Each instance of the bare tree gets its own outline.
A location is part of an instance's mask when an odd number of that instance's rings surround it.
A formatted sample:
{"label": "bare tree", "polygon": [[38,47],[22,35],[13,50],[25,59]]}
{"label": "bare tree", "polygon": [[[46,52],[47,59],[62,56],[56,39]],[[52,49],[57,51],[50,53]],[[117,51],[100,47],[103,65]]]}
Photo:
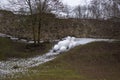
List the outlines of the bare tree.
{"label": "bare tree", "polygon": [[92,13],[95,18],[105,18],[103,17],[110,18],[112,16],[116,17],[120,16],[119,12],[120,13],[119,5],[120,7],[120,1],[118,0],[105,0],[107,1],[103,0],[92,0],[91,3],[91,9]]}
{"label": "bare tree", "polygon": [[82,18],[82,13],[81,6],[77,6],[74,10],[75,13],[77,18]]}
{"label": "bare tree", "polygon": [[42,14],[47,13],[49,13],[54,10],[55,11],[60,10],[63,6],[61,2],[59,1],[61,0],[46,0],[40,1],[42,0],[36,0],[35,2],[37,3],[35,3],[36,7],[35,7],[37,11],[35,12],[39,13],[38,16],[38,43],[40,43],[40,34],[41,30],[40,32],[41,28],[41,26],[42,16],[41,18]]}
{"label": "bare tree", "polygon": [[[31,23],[33,35],[33,39],[35,44],[38,43],[40,43],[40,36],[42,24],[41,21],[42,23],[42,15],[45,13],[49,13],[54,10],[55,11],[59,11],[63,6],[61,1],[59,0],[19,0],[13,1],[15,0],[9,0],[12,4],[19,5],[20,6],[28,11],[29,11],[29,15],[31,16]],[[35,25],[37,25],[37,35],[35,29]]]}
{"label": "bare tree", "polygon": [[71,10],[69,5],[64,5],[63,12],[66,13],[66,17],[69,18],[70,16]]}

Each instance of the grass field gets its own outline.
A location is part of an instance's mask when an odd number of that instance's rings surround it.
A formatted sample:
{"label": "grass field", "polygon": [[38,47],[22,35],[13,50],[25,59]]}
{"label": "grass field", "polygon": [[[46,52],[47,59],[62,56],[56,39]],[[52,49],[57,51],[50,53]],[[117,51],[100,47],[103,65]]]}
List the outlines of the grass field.
{"label": "grass field", "polygon": [[0,60],[6,60],[6,59],[15,57],[16,58],[23,58],[32,57],[37,55],[41,55],[47,52],[51,49],[52,44],[50,43],[41,43],[40,46],[34,46],[33,44],[29,44],[20,42],[16,42],[11,40],[7,38],[0,38]]}
{"label": "grass field", "polygon": [[31,70],[36,70],[37,72],[30,73],[26,73],[26,75],[22,74],[16,74],[20,76],[18,78],[6,79],[7,80],[120,80],[120,42],[111,42],[113,43],[105,42],[95,42],[80,46],[79,46],[65,53],[60,55],[59,57],[54,60],[38,66],[36,67],[28,69]]}

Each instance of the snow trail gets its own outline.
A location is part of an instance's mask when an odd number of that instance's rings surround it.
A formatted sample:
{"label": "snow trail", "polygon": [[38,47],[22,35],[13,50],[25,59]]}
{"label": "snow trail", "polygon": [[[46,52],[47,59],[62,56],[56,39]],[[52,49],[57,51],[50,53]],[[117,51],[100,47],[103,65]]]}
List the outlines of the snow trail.
{"label": "snow trail", "polygon": [[[69,40],[70,40],[69,44],[65,44],[65,45],[66,46],[70,47],[65,49],[64,47],[64,50],[62,50],[58,48],[57,47],[58,51],[54,52],[54,47],[47,53],[42,55],[31,58],[22,59],[21,57],[21,59],[15,58],[10,59],[6,61],[0,61],[0,78],[6,75],[11,74],[18,72],[22,72],[27,71],[28,68],[32,67],[39,66],[39,65],[52,60],[56,58],[59,53],[70,50],[70,49],[76,47],[74,46],[82,45],[93,42],[98,41],[105,41],[109,42],[116,41],[115,39],[101,39],[85,38],[78,38],[67,36],[69,37],[63,38],[62,43],[64,43],[64,41]],[[7,37],[9,36],[12,40],[13,38],[11,36],[3,34],[0,33],[0,36],[3,37]],[[62,46],[64,46],[64,45],[64,44],[60,44],[60,48]],[[59,47],[59,44],[55,44],[58,45]],[[57,42],[60,43],[60,42],[61,41]]]}

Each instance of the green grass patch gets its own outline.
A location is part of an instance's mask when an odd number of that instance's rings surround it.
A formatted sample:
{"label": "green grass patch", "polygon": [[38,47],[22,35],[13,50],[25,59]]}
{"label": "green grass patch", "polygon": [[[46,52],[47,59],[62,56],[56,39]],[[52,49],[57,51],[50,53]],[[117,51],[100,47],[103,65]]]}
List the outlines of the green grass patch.
{"label": "green grass patch", "polygon": [[38,66],[36,67],[30,68],[29,71],[34,71],[36,70],[38,72],[29,73],[25,75],[19,75],[20,77],[16,79],[9,79],[12,80],[47,80],[119,80],[120,78],[119,76],[120,72],[120,60],[119,62],[120,54],[120,42],[110,42],[112,43],[106,42],[93,42],[95,43],[90,43],[85,45],[76,47],[67,52],[60,55],[54,60]]}
{"label": "green grass patch", "polygon": [[0,60],[5,60],[9,58],[23,58],[32,57],[37,55],[41,55],[47,52],[51,49],[52,44],[50,43],[42,43],[38,46],[33,46],[33,44],[22,43],[13,41],[7,38],[0,38]]}
{"label": "green grass patch", "polygon": [[[7,80],[28,80],[26,79],[33,80],[89,80],[87,79],[92,80],[88,78],[87,78],[84,76],[80,74],[79,74],[75,71],[69,68],[67,69],[63,68],[62,66],[66,66],[65,65],[61,63],[62,67],[61,65],[61,67],[57,66],[56,67],[52,65],[52,64],[48,66],[46,66],[47,64],[44,65],[44,64],[38,67],[36,67],[36,70],[39,72],[33,73],[29,73],[25,75],[21,74],[17,74],[21,77],[18,78],[14,78],[10,79]],[[66,67],[68,67],[67,64]],[[51,67],[53,66],[53,68]]]}

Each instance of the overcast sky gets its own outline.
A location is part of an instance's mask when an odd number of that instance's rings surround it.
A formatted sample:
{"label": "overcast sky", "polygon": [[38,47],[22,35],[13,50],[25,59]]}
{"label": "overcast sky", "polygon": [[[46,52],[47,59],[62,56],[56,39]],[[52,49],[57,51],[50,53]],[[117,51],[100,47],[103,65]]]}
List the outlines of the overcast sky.
{"label": "overcast sky", "polygon": [[[82,5],[86,4],[84,3],[89,3],[91,1],[89,0],[60,0],[64,2],[63,3],[71,6]],[[7,4],[9,2],[6,0],[0,0],[0,3],[2,3],[2,5]]]}
{"label": "overcast sky", "polygon": [[[90,2],[90,0],[61,0],[63,3],[72,7],[79,5],[85,5],[86,3],[89,4]],[[10,9],[8,8],[10,8],[8,4],[8,1],[6,0],[0,0],[0,5],[5,7],[6,8]]]}
{"label": "overcast sky", "polygon": [[90,0],[62,0],[64,4],[70,5],[72,7],[79,5],[85,5],[86,3],[89,4],[90,2]]}

